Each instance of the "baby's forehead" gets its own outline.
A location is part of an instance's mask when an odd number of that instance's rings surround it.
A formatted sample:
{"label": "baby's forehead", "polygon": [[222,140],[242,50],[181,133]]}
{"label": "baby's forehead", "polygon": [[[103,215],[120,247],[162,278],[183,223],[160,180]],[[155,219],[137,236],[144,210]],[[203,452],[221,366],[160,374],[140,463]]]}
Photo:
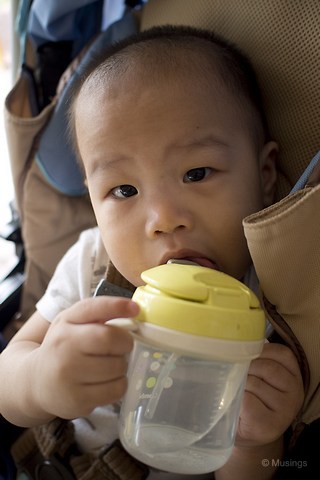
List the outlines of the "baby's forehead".
{"label": "baby's forehead", "polygon": [[242,113],[254,120],[254,124],[259,123],[259,116],[249,90],[245,72],[240,75],[240,81],[231,61],[225,59],[220,49],[210,45],[208,41],[200,39],[199,41],[172,43],[169,48],[167,43],[151,42],[141,45],[130,45],[120,51],[102,60],[90,74],[84,82],[79,93],[78,104],[83,102],[88,106],[89,99],[97,105],[101,102],[122,94],[136,94],[153,86],[155,91],[158,87],[161,92],[178,82],[181,88],[193,95],[196,103],[199,90],[195,87],[201,85],[208,94],[212,91],[221,91],[236,108],[240,107]]}
{"label": "baby's forehead", "polygon": [[[121,64],[110,58],[107,62],[100,65],[91,73],[82,86],[79,95],[81,100],[89,95],[92,99],[104,97],[113,91],[122,92],[138,91],[137,89],[145,90],[153,86],[158,88],[169,87],[177,83],[182,87],[189,88],[200,84],[212,86],[213,88],[219,86],[225,88],[225,83],[218,63],[209,65],[205,57],[200,59],[196,52],[191,52],[194,54],[189,56],[188,51],[178,50],[176,57],[149,58],[149,56],[139,55],[132,58],[125,58]],[[196,87],[193,92],[196,94]]]}
{"label": "baby's forehead", "polygon": [[[153,104],[160,96],[165,104],[168,100],[174,104],[178,104],[183,100],[189,104],[216,102],[217,93],[220,98],[227,99],[228,105],[238,106],[237,99],[223,83],[219,74],[211,74],[209,78],[194,70],[187,74],[183,68],[163,68],[159,67],[159,71],[153,69],[136,66],[119,77],[115,76],[97,78],[82,89],[77,102],[77,112],[82,111],[85,115],[98,114],[102,110],[107,111],[120,101],[129,107],[137,110],[145,107],[146,103]],[[143,102],[137,101],[143,99]]]}

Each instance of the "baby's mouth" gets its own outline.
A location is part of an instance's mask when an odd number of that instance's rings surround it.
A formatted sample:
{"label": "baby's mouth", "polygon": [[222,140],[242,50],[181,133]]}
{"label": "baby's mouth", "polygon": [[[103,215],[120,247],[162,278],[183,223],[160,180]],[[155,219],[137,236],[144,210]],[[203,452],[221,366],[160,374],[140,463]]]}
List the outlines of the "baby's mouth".
{"label": "baby's mouth", "polygon": [[186,257],[184,258],[176,258],[178,259],[173,258],[168,260],[167,263],[170,264],[179,264],[194,265],[201,266],[209,268],[216,270],[218,270],[217,266],[214,262],[209,259],[205,257]]}

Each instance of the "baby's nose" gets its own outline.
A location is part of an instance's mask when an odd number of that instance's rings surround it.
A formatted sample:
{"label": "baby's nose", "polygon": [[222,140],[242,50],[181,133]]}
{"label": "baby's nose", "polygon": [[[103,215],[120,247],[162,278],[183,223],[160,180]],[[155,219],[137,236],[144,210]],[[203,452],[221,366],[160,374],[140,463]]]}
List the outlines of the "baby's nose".
{"label": "baby's nose", "polygon": [[192,215],[190,210],[187,205],[180,200],[172,197],[164,191],[163,195],[158,195],[146,207],[147,214],[146,223],[146,232],[149,237],[157,236],[160,234],[170,234],[178,230],[189,229],[192,227]]}

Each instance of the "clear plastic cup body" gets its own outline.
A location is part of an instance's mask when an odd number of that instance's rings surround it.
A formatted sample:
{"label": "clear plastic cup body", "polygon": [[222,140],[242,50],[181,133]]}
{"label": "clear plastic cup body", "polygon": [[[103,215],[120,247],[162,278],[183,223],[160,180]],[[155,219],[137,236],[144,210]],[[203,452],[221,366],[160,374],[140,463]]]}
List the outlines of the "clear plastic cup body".
{"label": "clear plastic cup body", "polygon": [[153,346],[144,341],[136,340],[130,360],[128,374],[128,389],[121,408],[120,419],[120,438],[123,445],[128,452],[147,465],[169,472],[185,474],[199,474],[214,471],[219,468],[228,460],[234,444],[241,403],[249,362],[238,363],[201,358],[177,353]]}

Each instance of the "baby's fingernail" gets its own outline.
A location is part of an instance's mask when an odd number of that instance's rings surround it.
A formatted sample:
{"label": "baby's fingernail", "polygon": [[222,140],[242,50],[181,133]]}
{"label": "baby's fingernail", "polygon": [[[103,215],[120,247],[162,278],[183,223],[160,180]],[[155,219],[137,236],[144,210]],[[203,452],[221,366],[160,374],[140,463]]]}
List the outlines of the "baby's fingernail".
{"label": "baby's fingernail", "polygon": [[130,310],[134,316],[135,315],[138,314],[140,310],[140,307],[137,303],[132,300],[130,300],[129,305]]}

